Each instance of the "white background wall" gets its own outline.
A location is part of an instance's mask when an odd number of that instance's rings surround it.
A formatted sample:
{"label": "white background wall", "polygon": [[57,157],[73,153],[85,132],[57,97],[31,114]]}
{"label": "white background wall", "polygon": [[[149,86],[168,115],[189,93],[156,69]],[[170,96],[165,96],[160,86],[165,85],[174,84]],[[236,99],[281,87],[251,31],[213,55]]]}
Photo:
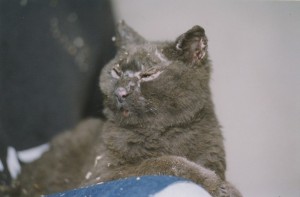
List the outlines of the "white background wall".
{"label": "white background wall", "polygon": [[214,68],[212,88],[218,116],[223,126],[228,164],[228,179],[236,185],[246,197],[300,197],[300,75],[300,3],[272,2],[219,2],[192,0],[113,0],[116,19],[123,19],[144,37],[150,40],[172,40],[196,24],[203,26],[206,30],[209,41],[209,49]]}

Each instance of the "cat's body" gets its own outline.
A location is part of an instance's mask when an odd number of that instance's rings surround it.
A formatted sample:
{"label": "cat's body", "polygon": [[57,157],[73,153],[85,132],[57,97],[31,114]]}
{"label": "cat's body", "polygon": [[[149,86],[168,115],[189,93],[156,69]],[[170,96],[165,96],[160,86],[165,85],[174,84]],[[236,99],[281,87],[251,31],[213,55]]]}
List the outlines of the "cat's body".
{"label": "cat's body", "polygon": [[122,22],[118,27],[118,34],[116,40],[119,50],[115,58],[105,66],[100,77],[100,84],[102,92],[106,95],[105,108],[106,120],[88,120],[80,124],[76,129],[56,137],[51,143],[51,150],[43,155],[41,159],[26,167],[18,180],[21,186],[20,192],[23,196],[37,194],[51,193],[90,184],[132,176],[151,175],[169,175],[180,176],[194,181],[203,186],[214,196],[241,196],[225,179],[226,165],[222,134],[214,110],[209,85],[211,67],[207,52],[207,39],[202,27],[196,26],[181,36],[174,42],[153,43],[147,41]]}

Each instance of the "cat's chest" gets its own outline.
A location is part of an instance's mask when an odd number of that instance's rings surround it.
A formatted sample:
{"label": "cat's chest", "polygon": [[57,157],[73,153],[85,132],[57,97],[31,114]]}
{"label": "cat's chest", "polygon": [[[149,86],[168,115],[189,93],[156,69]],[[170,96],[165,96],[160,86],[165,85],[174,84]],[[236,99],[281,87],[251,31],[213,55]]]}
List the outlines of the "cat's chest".
{"label": "cat's chest", "polygon": [[164,155],[175,155],[188,157],[196,152],[194,143],[195,144],[197,140],[195,135],[191,134],[189,130],[184,128],[180,128],[167,131],[162,130],[148,129],[134,129],[114,128],[110,126],[109,132],[104,132],[103,137],[104,142],[108,152],[119,158],[128,162],[138,162],[147,158],[156,157]]}

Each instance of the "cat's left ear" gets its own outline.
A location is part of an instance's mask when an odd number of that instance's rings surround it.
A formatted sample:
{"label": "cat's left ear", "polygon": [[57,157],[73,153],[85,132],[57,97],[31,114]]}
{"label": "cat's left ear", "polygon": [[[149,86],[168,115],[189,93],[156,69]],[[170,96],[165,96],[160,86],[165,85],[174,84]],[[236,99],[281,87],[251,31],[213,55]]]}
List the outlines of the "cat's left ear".
{"label": "cat's left ear", "polygon": [[140,44],[145,42],[145,39],[136,32],[130,27],[122,20],[117,24],[116,41],[117,46],[121,47],[124,46],[131,44]]}
{"label": "cat's left ear", "polygon": [[189,30],[185,33],[181,35],[176,39],[175,44],[176,50],[183,55],[183,58],[188,61],[193,63],[198,62],[206,58],[207,56],[207,42],[208,42],[207,38],[205,34],[205,30],[201,27],[199,26],[195,26]]}

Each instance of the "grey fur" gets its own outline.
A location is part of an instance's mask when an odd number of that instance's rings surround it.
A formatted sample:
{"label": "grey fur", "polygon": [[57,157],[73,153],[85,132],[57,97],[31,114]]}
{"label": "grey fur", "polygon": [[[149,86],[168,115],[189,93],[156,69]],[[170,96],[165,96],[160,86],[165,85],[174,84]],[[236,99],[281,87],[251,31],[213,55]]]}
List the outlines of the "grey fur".
{"label": "grey fur", "polygon": [[119,49],[115,58],[108,63],[102,71],[100,78],[100,87],[105,96],[105,114],[108,120],[89,120],[82,122],[76,129],[64,133],[56,137],[51,143],[51,150],[43,155],[41,159],[27,166],[15,184],[15,191],[24,196],[31,196],[56,192],[94,183],[107,181],[132,176],[137,176],[154,174],[179,176],[190,179],[203,186],[215,197],[231,196],[237,197],[242,195],[225,179],[226,165],[223,138],[218,121],[215,114],[209,86],[211,66],[207,51],[207,39],[203,28],[196,26],[180,36],[173,42],[149,42],[140,36],[123,22],[118,25],[116,42]]}

